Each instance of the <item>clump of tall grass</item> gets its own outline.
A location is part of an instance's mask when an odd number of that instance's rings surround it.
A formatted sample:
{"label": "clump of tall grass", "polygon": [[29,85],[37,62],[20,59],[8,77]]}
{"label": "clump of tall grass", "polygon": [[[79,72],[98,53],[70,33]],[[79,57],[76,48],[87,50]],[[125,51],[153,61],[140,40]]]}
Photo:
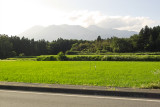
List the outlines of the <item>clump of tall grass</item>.
{"label": "clump of tall grass", "polygon": [[160,89],[160,82],[156,82],[158,83],[150,83],[146,85],[143,85],[139,88],[150,89]]}

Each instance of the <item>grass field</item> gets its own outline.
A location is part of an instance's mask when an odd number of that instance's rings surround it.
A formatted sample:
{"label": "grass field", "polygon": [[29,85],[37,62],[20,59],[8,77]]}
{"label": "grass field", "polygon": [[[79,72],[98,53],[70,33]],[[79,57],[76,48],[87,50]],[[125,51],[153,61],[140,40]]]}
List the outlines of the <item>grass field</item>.
{"label": "grass field", "polygon": [[160,62],[124,62],[123,61],[119,62],[109,61],[111,62],[103,61],[0,61],[0,81],[9,81],[18,82],[37,83],[41,83],[62,84],[83,85],[108,86],[119,87],[124,87],[155,88],[160,88]]}

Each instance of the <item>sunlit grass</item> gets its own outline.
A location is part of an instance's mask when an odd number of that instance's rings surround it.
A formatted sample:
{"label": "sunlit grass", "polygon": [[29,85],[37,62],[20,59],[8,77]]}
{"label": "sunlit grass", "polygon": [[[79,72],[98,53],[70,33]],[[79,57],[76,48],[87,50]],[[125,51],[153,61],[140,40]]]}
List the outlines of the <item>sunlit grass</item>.
{"label": "sunlit grass", "polygon": [[34,83],[43,83],[58,84],[62,84],[83,85],[87,85],[104,86],[125,87],[149,87],[149,85],[158,84],[159,86],[160,78],[160,62],[128,62],[130,61],[124,62],[119,62],[109,61],[111,62],[103,61],[39,61],[0,61],[0,81],[6,81]]}

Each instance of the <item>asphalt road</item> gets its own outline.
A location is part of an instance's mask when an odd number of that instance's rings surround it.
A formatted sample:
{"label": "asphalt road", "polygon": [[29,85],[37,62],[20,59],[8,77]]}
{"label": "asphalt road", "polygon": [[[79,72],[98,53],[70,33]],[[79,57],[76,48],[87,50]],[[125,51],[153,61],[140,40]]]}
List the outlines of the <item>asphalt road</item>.
{"label": "asphalt road", "polygon": [[80,95],[71,94],[67,94],[49,93],[36,92],[18,91],[4,90],[0,90],[0,107],[160,107],[160,100],[158,99],[142,99],[118,97],[96,96]]}

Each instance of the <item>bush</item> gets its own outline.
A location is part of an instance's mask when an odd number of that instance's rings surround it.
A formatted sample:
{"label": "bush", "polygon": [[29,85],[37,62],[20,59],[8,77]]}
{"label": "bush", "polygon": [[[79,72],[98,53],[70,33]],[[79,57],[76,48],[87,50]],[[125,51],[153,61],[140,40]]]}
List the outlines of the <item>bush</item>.
{"label": "bush", "polygon": [[67,61],[68,58],[67,58],[63,52],[59,52],[57,56],[57,60],[60,61]]}

